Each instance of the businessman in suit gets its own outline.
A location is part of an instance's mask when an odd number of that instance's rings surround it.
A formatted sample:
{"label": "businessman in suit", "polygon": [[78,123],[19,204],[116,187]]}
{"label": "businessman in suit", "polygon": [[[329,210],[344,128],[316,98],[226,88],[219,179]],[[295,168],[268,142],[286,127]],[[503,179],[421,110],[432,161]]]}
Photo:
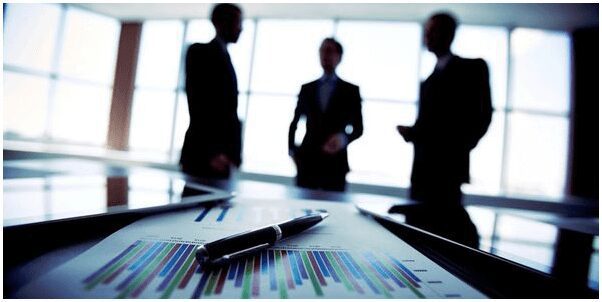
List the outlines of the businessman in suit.
{"label": "businessman in suit", "polygon": [[221,179],[228,179],[233,168],[238,167],[241,163],[241,123],[237,114],[238,97],[237,78],[227,48],[227,43],[236,43],[242,30],[242,12],[240,8],[232,4],[221,3],[215,6],[211,15],[211,20],[215,28],[216,34],[215,38],[207,44],[194,43],[189,47],[186,57],[186,89],[190,119],[190,123],[186,133],[180,160],[182,171],[190,175]]}
{"label": "businessman in suit", "polygon": [[416,200],[431,203],[461,204],[462,199],[461,184],[469,182],[469,156],[471,151],[485,134],[491,121],[492,113],[488,68],[483,59],[466,59],[453,55],[450,50],[457,24],[453,16],[443,13],[433,15],[426,23],[424,30],[424,41],[429,51],[437,56],[437,63],[434,72],[421,84],[418,116],[413,126],[398,126],[397,129],[406,141],[414,143],[414,156],[411,179],[410,197]]}
{"label": "businessman in suit", "polygon": [[[320,62],[324,72],[322,78],[303,85],[299,94],[298,100],[293,119],[290,125],[288,139],[289,153],[295,162],[297,169],[296,184],[301,187],[334,191],[344,191],[346,186],[346,175],[349,171],[347,148],[348,144],[360,137],[363,132],[363,127],[359,87],[342,80],[336,75],[335,71],[342,58],[343,49],[340,43],[332,38],[327,38],[322,43],[319,50]],[[295,134],[301,115],[306,117],[306,133],[300,146],[295,145]]]}

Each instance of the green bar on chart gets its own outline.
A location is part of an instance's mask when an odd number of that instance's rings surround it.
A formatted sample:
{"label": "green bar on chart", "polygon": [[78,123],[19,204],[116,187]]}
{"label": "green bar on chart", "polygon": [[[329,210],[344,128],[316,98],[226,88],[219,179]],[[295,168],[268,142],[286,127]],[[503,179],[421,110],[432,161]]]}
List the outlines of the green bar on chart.
{"label": "green bar on chart", "polygon": [[323,292],[318,281],[314,271],[307,256],[307,251],[302,251],[300,254],[302,255],[302,259],[306,268],[307,272],[310,277],[310,279],[316,293],[316,296],[323,296]]}

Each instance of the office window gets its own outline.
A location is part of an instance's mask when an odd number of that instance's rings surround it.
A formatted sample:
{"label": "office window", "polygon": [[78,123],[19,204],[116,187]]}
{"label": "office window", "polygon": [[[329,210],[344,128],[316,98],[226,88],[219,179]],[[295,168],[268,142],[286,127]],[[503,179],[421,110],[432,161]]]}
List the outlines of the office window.
{"label": "office window", "polygon": [[180,59],[182,47],[183,31],[183,24],[179,21],[149,21],[144,23],[142,33],[138,64],[136,75],[136,88],[144,87],[148,88],[175,89],[177,84],[180,65]]}
{"label": "office window", "polygon": [[63,38],[58,67],[59,80],[56,84],[51,117],[50,134],[53,140],[72,143],[80,143],[100,146],[105,144],[107,135],[110,105],[112,94],[111,87],[114,76],[119,30],[120,25],[116,20],[73,8],[67,8],[65,16],[65,23]]}
{"label": "office window", "polygon": [[561,197],[564,192],[567,163],[568,135],[568,119],[561,117],[515,113],[511,113],[509,121],[508,164],[506,177],[507,193],[527,195],[537,195],[553,197]]}
{"label": "office window", "polygon": [[172,124],[176,99],[176,95],[174,91],[164,90],[138,89],[134,94],[131,122],[130,137],[129,145],[131,150],[138,152],[153,153],[162,158],[166,158],[170,147]]}
{"label": "office window", "polygon": [[120,24],[116,20],[77,9],[70,8],[66,10],[65,26],[65,30],[63,34],[63,43],[61,49],[59,67],[59,72],[61,76],[79,79],[101,84],[107,87],[113,84],[118,40],[120,32]]}
{"label": "office window", "polygon": [[38,138],[43,135],[46,124],[48,97],[50,82],[49,78],[12,72],[4,70],[3,80],[4,82],[3,105],[4,115],[4,139],[27,139]]}
{"label": "office window", "polygon": [[470,183],[463,186],[463,190],[467,193],[493,195],[497,195],[501,193],[501,178],[504,136],[504,112],[498,111],[494,111],[491,123],[487,132],[470,154]]}
{"label": "office window", "polygon": [[357,21],[339,21],[336,28],[336,37],[344,47],[343,58],[337,72],[342,78],[360,86],[360,92],[363,99],[362,113],[365,127],[363,136],[349,146],[349,157],[351,172],[347,178],[349,182],[397,186],[408,186],[413,152],[412,146],[404,142],[397,132],[395,126],[401,124],[409,125],[413,123],[416,112],[415,103],[418,97],[418,63],[416,59],[420,50],[420,26],[414,23]]}
{"label": "office window", "polygon": [[511,94],[511,106],[515,109],[542,111],[551,113],[568,114],[570,103],[570,39],[567,33],[528,29],[515,29],[511,36],[512,55]]}
{"label": "office window", "polygon": [[50,4],[7,4],[6,8],[4,24],[4,64],[41,71],[48,72],[52,71],[55,49],[57,46],[57,37],[59,33],[59,24],[61,20],[61,9],[60,5]]}
{"label": "office window", "polygon": [[53,107],[53,117],[51,121],[51,134],[54,140],[71,143],[82,143],[99,146],[105,144],[107,135],[108,128],[110,104],[112,93],[110,88],[87,84],[81,84],[68,81],[59,81],[56,86],[56,90],[55,99]]}
{"label": "office window", "polygon": [[570,40],[567,33],[519,28],[511,33],[511,78],[509,129],[507,172],[504,181],[507,193],[537,195],[559,197],[564,194],[567,164],[570,99],[569,93],[570,81]]}
{"label": "office window", "polygon": [[360,86],[363,97],[377,100],[381,99],[410,102],[415,102],[418,95],[418,63],[416,59],[420,50],[420,26],[412,23],[390,22],[342,21],[337,24],[336,31],[336,38],[340,41],[344,48],[343,58],[337,72],[342,78]]}
{"label": "office window", "polygon": [[[229,50],[238,79],[239,97],[238,115],[243,121],[243,171],[288,176],[294,176],[295,170],[287,149],[287,132],[301,85],[321,76],[318,49],[322,40],[333,35],[342,42],[345,52],[338,73],[344,79],[358,85],[363,99],[364,135],[349,147],[351,171],[348,177],[349,182],[400,187],[409,186],[413,148],[396,133],[395,125],[412,124],[416,116],[419,82],[430,74],[436,59],[423,48],[421,24],[364,20],[310,20],[248,19],[243,21],[243,31],[238,43],[229,45]],[[452,51],[460,56],[485,59],[489,67],[495,113],[489,131],[471,154],[472,183],[463,187],[466,192],[488,194],[524,194],[554,197],[563,195],[566,175],[570,108],[570,36],[564,32],[520,28],[510,31],[503,27],[463,25],[458,28]],[[119,27],[117,20],[65,5],[45,4],[10,4],[6,6],[4,37],[4,137],[12,139],[46,140],[99,146],[105,143]],[[183,86],[184,81],[183,56],[189,43],[210,41],[215,33],[208,19],[148,21],[144,23],[139,58],[132,112],[130,147],[136,154],[154,154],[153,160],[176,163],[188,123],[187,101]],[[298,126],[297,141],[303,135],[303,123]]]}
{"label": "office window", "polygon": [[413,149],[411,144],[406,143],[396,130],[396,125],[412,125],[417,114],[415,105],[395,102],[381,102],[365,99],[362,106],[364,129],[364,135],[348,146],[349,157],[351,172],[346,179],[350,182],[405,187],[409,186],[411,166],[413,155]]}
{"label": "office window", "polygon": [[136,78],[136,88],[134,94],[131,123],[129,146],[130,150],[147,153],[153,153],[161,158],[168,159],[168,153],[170,149],[172,138],[173,122],[176,115],[176,102],[183,42],[184,26],[181,21],[147,21],[143,26]]}
{"label": "office window", "polygon": [[188,22],[186,30],[186,34],[185,41],[187,44],[198,43],[207,43],[211,41],[215,35],[215,30],[210,20],[206,19],[202,19],[198,20],[192,20]]}
{"label": "office window", "polygon": [[288,154],[288,127],[293,117],[296,104],[296,97],[290,96],[271,96],[267,95],[253,94],[249,100],[248,116],[244,133],[243,170],[256,173],[262,173],[276,175],[294,176],[294,171],[293,163]]}
{"label": "office window", "polygon": [[60,5],[44,4],[6,4],[5,9],[3,51],[4,73],[3,77],[4,85],[3,101],[4,131],[4,138],[13,139],[40,139],[45,133],[47,116],[49,91],[51,84],[48,74],[52,70],[61,13]]}
{"label": "office window", "polygon": [[64,5],[28,4],[7,4],[4,51],[5,57],[4,67],[5,77],[5,125],[4,137],[11,139],[33,139],[101,146],[105,143],[108,124],[108,115],[115,64],[119,26],[117,20]]}
{"label": "office window", "polygon": [[323,39],[333,35],[334,21],[327,20],[259,20],[257,26],[257,32],[251,88],[253,92],[297,95],[302,84],[316,79],[322,75],[322,71],[319,61],[319,47]]}

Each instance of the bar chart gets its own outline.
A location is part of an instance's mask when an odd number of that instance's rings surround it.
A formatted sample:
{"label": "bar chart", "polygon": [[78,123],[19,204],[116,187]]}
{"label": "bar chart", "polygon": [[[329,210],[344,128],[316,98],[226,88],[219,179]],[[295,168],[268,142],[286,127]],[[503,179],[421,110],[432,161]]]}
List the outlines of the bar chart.
{"label": "bar chart", "polygon": [[252,256],[240,259],[223,266],[210,269],[201,269],[194,258],[195,244],[184,243],[138,240],[86,277],[82,282],[85,291],[101,290],[113,292],[115,298],[318,298],[338,297],[395,298],[401,297],[416,298],[428,297],[429,290],[421,279],[407,266],[414,261],[410,259],[398,259],[390,255],[373,252],[352,252],[344,250],[275,249],[267,249]]}
{"label": "bar chart", "polygon": [[[374,220],[361,214],[353,205],[306,200],[302,201],[241,199],[209,208],[195,208],[143,218],[114,233],[80,255],[21,288],[17,296],[23,298],[133,298],[152,299],[163,298],[186,299],[194,298],[225,299],[299,299],[322,298],[326,299],[429,298],[487,298],[483,294],[387,231]],[[198,246],[233,234],[315,212],[327,211],[330,215],[325,221],[298,235],[279,241],[275,245],[242,258],[238,258],[218,267],[205,267],[198,264],[195,258],[195,251]]]}

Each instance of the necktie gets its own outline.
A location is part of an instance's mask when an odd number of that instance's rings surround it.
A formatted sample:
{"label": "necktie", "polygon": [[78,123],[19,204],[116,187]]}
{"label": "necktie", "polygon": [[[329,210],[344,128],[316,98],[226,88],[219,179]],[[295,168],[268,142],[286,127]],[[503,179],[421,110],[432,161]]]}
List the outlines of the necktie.
{"label": "necktie", "polygon": [[319,100],[322,111],[326,111],[327,106],[333,90],[333,81],[330,79],[326,79],[328,80],[323,81],[320,87],[319,94]]}

